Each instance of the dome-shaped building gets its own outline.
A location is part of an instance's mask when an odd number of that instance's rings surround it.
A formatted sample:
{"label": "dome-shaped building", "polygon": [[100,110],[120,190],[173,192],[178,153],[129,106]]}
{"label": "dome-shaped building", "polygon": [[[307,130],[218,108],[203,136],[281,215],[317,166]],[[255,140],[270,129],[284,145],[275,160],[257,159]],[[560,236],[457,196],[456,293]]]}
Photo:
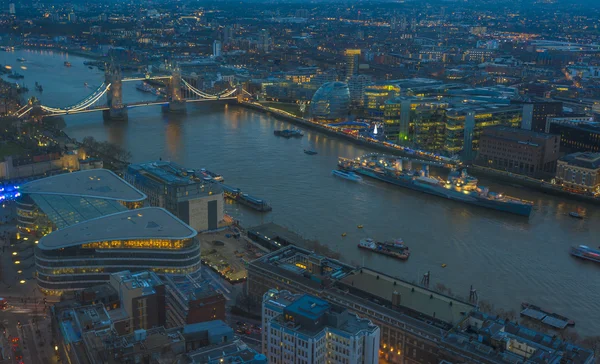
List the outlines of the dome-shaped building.
{"label": "dome-shaped building", "polygon": [[315,118],[332,120],[337,119],[346,118],[349,112],[351,98],[350,97],[350,92],[347,84],[342,82],[330,82],[324,84],[317,90],[312,99],[311,104],[311,116]]}

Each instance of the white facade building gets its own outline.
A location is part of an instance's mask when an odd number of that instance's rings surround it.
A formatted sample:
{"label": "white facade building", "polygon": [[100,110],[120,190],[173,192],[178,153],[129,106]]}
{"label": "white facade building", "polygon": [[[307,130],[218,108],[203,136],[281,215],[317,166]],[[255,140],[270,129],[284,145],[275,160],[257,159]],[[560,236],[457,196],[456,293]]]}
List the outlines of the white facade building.
{"label": "white facade building", "polygon": [[221,57],[222,55],[222,46],[221,41],[217,40],[216,39],[213,43],[213,57]]}
{"label": "white facade building", "polygon": [[280,292],[273,290],[266,293],[263,299],[263,353],[267,356],[269,363],[280,364],[327,364],[331,363],[348,364],[369,364],[378,363],[379,351],[380,329],[369,320],[360,318],[344,309],[330,304],[326,301],[310,295],[293,295],[286,291]]}

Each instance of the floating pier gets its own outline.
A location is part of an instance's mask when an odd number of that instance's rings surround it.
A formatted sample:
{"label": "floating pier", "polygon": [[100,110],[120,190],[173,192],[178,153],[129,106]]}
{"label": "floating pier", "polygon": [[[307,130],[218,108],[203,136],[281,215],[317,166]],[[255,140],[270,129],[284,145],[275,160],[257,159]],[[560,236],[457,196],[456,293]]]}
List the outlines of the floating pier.
{"label": "floating pier", "polygon": [[572,326],[576,323],[563,316],[553,313],[548,312],[536,306],[527,304],[523,304],[523,309],[520,314],[520,315],[528,318],[542,323],[555,329],[561,330],[566,328],[568,326]]}
{"label": "floating pier", "polygon": [[242,192],[239,188],[237,188],[221,183],[220,184],[223,189],[225,197],[235,201],[239,203],[252,208],[260,212],[268,212],[272,210],[272,207],[264,200],[250,195]]}

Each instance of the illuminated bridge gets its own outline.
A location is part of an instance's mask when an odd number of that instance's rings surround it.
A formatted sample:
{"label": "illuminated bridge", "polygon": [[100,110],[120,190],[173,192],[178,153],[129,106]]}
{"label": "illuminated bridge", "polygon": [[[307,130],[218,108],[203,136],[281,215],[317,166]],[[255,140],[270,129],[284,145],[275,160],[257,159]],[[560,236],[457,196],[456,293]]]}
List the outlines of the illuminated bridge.
{"label": "illuminated bridge", "polygon": [[[127,109],[138,107],[160,105],[165,110],[172,112],[185,112],[187,102],[205,102],[225,100],[236,100],[242,89],[241,86],[231,88],[215,95],[204,92],[198,89],[185,80],[182,76],[179,68],[174,67],[170,75],[162,76],[152,76],[132,78],[123,78],[120,69],[110,64],[106,69],[104,82],[89,95],[79,102],[73,105],[65,107],[55,107],[29,102],[13,114],[18,117],[22,118],[38,107],[44,116],[66,115],[102,111],[105,120],[127,120]],[[166,97],[160,100],[136,102],[127,104],[123,103],[122,90],[122,82],[143,81],[148,80],[163,80],[167,86]],[[106,95],[106,104],[99,103]]]}

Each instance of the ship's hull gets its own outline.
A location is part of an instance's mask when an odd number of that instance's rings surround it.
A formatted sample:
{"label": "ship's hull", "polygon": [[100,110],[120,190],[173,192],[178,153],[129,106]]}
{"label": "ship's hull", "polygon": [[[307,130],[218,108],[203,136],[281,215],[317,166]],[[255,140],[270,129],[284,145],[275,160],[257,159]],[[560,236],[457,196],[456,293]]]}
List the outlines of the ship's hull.
{"label": "ship's hull", "polygon": [[446,188],[416,181],[410,176],[404,176],[394,177],[367,169],[361,168],[355,168],[353,171],[362,175],[386,182],[392,184],[428,194],[434,195],[448,199],[473,205],[510,213],[522,216],[530,216],[532,209],[532,205],[512,203],[497,201],[460,193]]}
{"label": "ship's hull", "polygon": [[375,249],[364,246],[358,244],[358,248],[370,251],[379,254],[384,255],[400,260],[407,260],[409,256],[404,254],[397,253],[390,251]]}

